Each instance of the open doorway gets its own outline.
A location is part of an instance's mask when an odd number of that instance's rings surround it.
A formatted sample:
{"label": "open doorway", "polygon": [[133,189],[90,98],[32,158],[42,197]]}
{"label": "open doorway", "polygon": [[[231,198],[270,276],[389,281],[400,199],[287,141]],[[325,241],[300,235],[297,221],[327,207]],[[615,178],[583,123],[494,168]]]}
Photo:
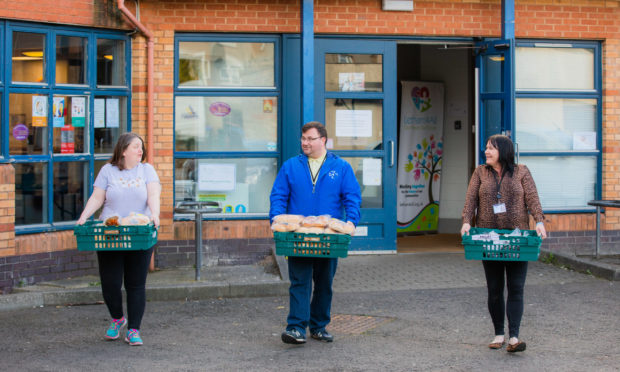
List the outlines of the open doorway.
{"label": "open doorway", "polygon": [[[410,223],[408,228],[398,232],[397,249],[398,253],[423,252],[454,252],[463,251],[460,242],[461,212],[463,207],[470,174],[475,166],[474,131],[475,110],[474,59],[471,48],[467,45],[453,45],[442,43],[399,43],[397,47],[398,123],[398,151],[410,151],[414,155],[416,148],[408,149],[412,144],[401,137],[401,116],[403,89],[403,82],[418,82],[439,83],[443,91],[443,102],[435,102],[443,106],[443,130],[436,142],[441,141],[441,172],[429,175],[436,180],[434,200],[435,207],[430,213],[438,213],[438,218],[432,226],[428,224]],[[424,211],[411,210],[412,221],[422,221]],[[408,206],[414,203],[399,203],[396,208],[416,208]],[[399,169],[406,164],[398,164]],[[407,89],[411,86],[405,83]]]}

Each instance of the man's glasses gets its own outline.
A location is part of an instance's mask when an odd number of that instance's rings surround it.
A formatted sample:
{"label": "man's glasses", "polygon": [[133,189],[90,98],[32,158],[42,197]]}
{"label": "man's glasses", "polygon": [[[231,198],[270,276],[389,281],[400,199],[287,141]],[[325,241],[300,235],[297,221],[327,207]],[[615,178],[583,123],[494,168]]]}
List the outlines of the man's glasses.
{"label": "man's glasses", "polygon": [[309,137],[301,137],[301,141],[302,143],[307,142],[312,142],[320,138],[322,138],[321,136],[319,137],[313,137],[315,138]]}

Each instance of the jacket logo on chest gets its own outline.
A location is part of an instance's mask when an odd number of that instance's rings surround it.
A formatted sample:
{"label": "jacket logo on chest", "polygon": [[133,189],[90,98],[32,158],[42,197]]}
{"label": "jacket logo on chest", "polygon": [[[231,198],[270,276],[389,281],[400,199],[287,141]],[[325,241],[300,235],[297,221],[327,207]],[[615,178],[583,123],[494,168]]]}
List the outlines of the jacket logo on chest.
{"label": "jacket logo on chest", "polygon": [[328,175],[333,181],[336,177],[338,177],[338,173],[334,170],[333,170],[328,173]]}

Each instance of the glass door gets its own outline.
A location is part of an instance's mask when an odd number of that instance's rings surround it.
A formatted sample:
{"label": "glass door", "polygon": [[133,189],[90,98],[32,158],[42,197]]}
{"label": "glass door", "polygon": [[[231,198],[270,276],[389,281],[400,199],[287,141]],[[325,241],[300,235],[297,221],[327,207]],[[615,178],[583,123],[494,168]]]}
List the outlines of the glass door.
{"label": "glass door", "polygon": [[351,251],[380,252],[396,250],[396,109],[396,47],[394,42],[327,38],[316,40],[315,84],[315,115],[318,120],[325,123],[328,134],[327,148],[350,163],[356,175],[362,191],[362,211],[356,234],[351,243]]}
{"label": "glass door", "polygon": [[512,138],[512,130],[514,119],[514,40],[504,39],[506,40],[487,40],[476,44],[478,52],[476,62],[478,92],[477,113],[478,124],[477,141],[477,164],[484,164],[484,154],[487,138],[494,134],[504,134]]}

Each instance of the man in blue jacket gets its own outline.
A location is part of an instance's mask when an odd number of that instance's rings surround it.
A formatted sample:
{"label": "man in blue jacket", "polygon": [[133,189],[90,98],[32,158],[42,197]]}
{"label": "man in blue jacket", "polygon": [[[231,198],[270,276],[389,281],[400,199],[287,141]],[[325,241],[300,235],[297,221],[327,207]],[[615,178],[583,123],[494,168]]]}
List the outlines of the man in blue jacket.
{"label": "man in blue jacket", "polygon": [[[320,215],[328,214],[335,218],[342,219],[357,225],[360,217],[361,194],[359,185],[350,164],[334,154],[326,151],[327,132],[322,123],[314,121],[306,124],[302,127],[301,142],[303,153],[286,161],[278,173],[271,192],[270,219],[279,214]],[[286,330],[282,334],[282,341],[291,344],[302,344],[306,342],[306,328],[310,329],[311,337],[320,341],[332,342],[334,337],[324,329],[330,321],[330,314],[332,295],[332,284],[337,266],[337,258],[292,257],[288,258],[289,277],[291,284],[289,290],[289,311]],[[314,280],[314,293],[312,293],[312,284]]]}

